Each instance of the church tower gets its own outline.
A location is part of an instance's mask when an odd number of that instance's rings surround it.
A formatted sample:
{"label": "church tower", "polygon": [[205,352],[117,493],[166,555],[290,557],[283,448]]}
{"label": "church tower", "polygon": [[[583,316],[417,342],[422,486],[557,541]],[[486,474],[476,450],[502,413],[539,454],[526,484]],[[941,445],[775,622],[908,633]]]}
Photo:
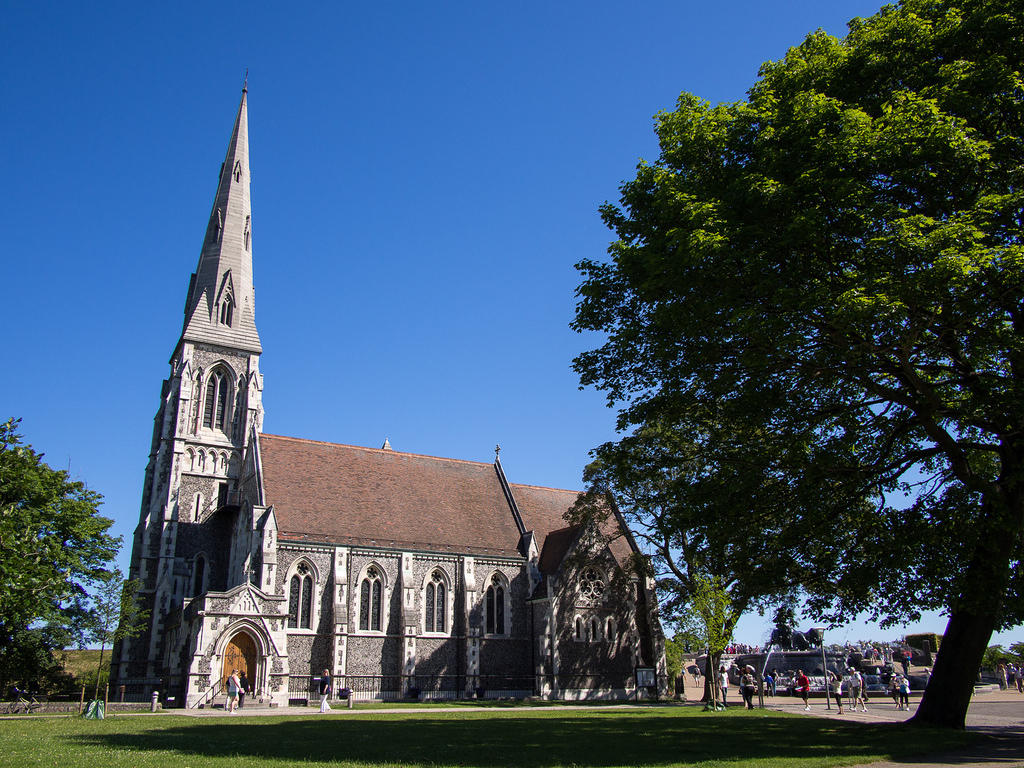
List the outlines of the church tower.
{"label": "church tower", "polygon": [[232,551],[232,533],[239,511],[239,481],[247,446],[262,427],[262,378],[258,369],[262,345],[255,325],[247,109],[247,91],[244,86],[196,269],[187,288],[182,332],[170,358],[170,377],[163,382],[143,489],[140,518],[134,536],[129,578],[141,579],[141,599],[150,613],[147,629],[115,650],[115,676],[120,679],[155,679],[170,665],[184,640],[171,631],[186,601],[212,590],[223,591],[247,580],[249,563]]}

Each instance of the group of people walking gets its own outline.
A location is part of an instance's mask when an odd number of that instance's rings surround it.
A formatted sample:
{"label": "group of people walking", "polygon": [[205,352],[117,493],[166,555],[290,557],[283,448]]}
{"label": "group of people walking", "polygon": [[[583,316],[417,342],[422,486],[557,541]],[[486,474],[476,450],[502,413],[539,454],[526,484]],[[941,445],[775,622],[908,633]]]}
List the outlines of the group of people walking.
{"label": "group of people walking", "polygon": [[[757,691],[757,682],[755,672],[753,667],[747,665],[740,670],[740,693],[746,709],[754,709],[753,698]],[[727,700],[729,685],[729,671],[723,664],[719,671],[720,684],[722,695],[722,704],[727,707]]]}
{"label": "group of people walking", "polygon": [[843,677],[833,672],[829,672],[834,697],[836,701],[839,714],[844,714],[844,694],[849,696],[853,711],[857,711],[859,705],[861,711],[867,712],[867,685],[862,673],[854,667],[849,667]]}
{"label": "group of people walking", "polygon": [[1015,688],[1020,693],[1024,693],[1024,665],[1011,663],[999,663],[998,668],[1000,688],[1003,690]]}

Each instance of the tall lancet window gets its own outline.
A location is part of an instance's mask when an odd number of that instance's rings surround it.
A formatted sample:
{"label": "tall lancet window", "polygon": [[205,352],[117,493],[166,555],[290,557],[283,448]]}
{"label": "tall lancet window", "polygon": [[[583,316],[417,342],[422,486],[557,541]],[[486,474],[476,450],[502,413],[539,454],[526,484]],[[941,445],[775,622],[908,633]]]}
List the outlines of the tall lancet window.
{"label": "tall lancet window", "polygon": [[312,599],[313,589],[313,578],[309,567],[304,563],[299,564],[296,574],[291,577],[289,584],[289,609],[287,625],[291,628],[307,629],[311,628]]}
{"label": "tall lancet window", "polygon": [[360,610],[359,629],[363,631],[382,631],[382,603],[383,581],[381,573],[374,567],[370,567],[360,585]]}
{"label": "tall lancet window", "polygon": [[426,632],[445,632],[447,627],[446,604],[446,588],[443,574],[439,570],[435,570],[431,576],[431,580],[427,584],[424,597],[424,628]]}
{"label": "tall lancet window", "polygon": [[226,429],[228,405],[228,395],[231,388],[228,377],[221,370],[216,370],[210,376],[206,386],[203,425],[209,428],[217,428],[222,430]]}
{"label": "tall lancet window", "polygon": [[232,320],[234,303],[233,288],[233,283],[230,270],[224,273],[221,285],[218,302],[219,304],[219,324],[231,326]]}
{"label": "tall lancet window", "polygon": [[219,322],[224,325],[230,326],[232,322],[233,310],[233,301],[230,294],[226,294],[221,302]]}
{"label": "tall lancet window", "polygon": [[244,231],[244,246],[246,251],[249,251],[250,245],[250,222],[251,218],[250,216],[246,216],[245,226]]}
{"label": "tall lancet window", "polygon": [[506,635],[506,585],[500,575],[494,574],[485,594],[485,634]]}

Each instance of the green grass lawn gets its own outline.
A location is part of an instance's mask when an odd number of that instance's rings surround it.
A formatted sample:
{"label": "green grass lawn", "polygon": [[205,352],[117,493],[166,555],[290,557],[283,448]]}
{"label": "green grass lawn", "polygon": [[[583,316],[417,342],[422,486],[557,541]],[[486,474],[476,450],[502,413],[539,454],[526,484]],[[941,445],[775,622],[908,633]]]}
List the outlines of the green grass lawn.
{"label": "green grass lawn", "polygon": [[318,766],[471,766],[488,767],[593,766],[597,767],[697,765],[706,768],[780,768],[835,766],[955,749],[974,737],[968,734],[889,725],[856,724],[763,711],[704,714],[697,707],[667,707],[663,709],[626,711],[580,711],[561,708],[467,712],[452,709],[426,713],[301,716],[191,718],[169,714],[150,717],[114,716],[102,721],[85,721],[78,718],[36,718],[0,721],[0,765],[117,768],[262,766],[314,768]]}

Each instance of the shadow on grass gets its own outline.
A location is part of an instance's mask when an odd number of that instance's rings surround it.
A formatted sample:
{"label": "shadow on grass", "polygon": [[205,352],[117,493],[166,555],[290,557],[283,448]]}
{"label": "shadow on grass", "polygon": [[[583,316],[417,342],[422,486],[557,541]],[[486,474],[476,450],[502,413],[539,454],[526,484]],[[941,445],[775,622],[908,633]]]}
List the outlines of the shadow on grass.
{"label": "shadow on grass", "polygon": [[530,715],[495,712],[404,716],[362,716],[352,719],[324,718],[237,720],[205,719],[182,724],[161,719],[135,732],[77,734],[68,738],[79,744],[139,752],[164,751],[181,755],[232,756],[258,761],[351,761],[375,764],[540,767],[554,765],[601,766],[624,765],[660,765],[717,761],[743,764],[746,759],[804,761],[809,765],[849,764],[879,757],[895,757],[953,749],[966,743],[963,733],[935,732],[889,724],[857,725],[775,715],[730,716],[664,712],[637,714],[603,713]]}

